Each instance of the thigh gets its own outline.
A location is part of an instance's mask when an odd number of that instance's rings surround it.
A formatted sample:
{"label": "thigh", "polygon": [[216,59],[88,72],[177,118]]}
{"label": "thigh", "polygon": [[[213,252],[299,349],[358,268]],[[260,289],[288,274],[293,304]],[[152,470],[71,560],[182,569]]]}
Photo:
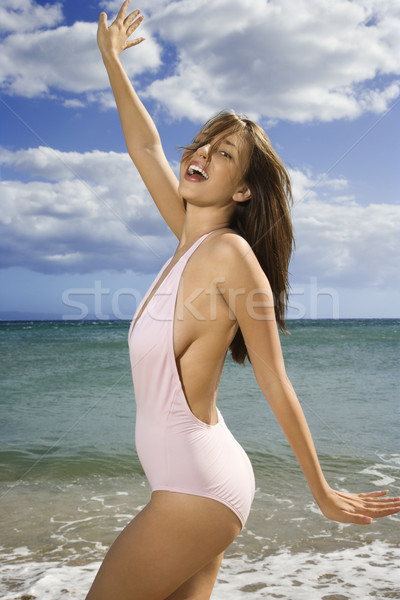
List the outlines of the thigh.
{"label": "thigh", "polygon": [[189,579],[167,598],[166,600],[186,600],[189,598],[192,600],[209,600],[216,580],[223,556],[223,553],[222,553],[214,559]]}
{"label": "thigh", "polygon": [[113,597],[123,600],[164,600],[198,572],[219,557],[240,531],[241,525],[236,515],[227,507],[217,501],[197,496],[171,492],[154,492],[149,503],[120,534],[108,552],[89,592],[86,600],[108,600]]}

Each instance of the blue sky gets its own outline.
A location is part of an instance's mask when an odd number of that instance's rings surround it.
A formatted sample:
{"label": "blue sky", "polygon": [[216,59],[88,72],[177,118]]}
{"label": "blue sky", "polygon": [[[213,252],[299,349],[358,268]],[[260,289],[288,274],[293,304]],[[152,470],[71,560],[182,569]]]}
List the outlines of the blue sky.
{"label": "blue sky", "polygon": [[[233,109],[254,118],[264,127],[290,171],[294,190],[293,217],[297,248],[290,268],[292,292],[289,316],[300,318],[398,317],[400,302],[398,265],[400,218],[399,200],[400,42],[400,5],[393,0],[238,0],[192,1],[144,0],[139,6],[146,18],[141,28],[146,42],[122,54],[124,66],[159,128],[168,159],[177,168],[180,156],[176,148],[189,142],[206,118],[222,109]],[[176,241],[159,216],[126,152],[119,121],[96,42],[97,14],[103,9],[113,19],[120,2],[94,1],[35,2],[31,0],[3,0],[0,10],[1,54],[0,148],[1,180],[0,246],[1,317],[44,315],[130,319],[137,303],[167,257],[174,251]]]}

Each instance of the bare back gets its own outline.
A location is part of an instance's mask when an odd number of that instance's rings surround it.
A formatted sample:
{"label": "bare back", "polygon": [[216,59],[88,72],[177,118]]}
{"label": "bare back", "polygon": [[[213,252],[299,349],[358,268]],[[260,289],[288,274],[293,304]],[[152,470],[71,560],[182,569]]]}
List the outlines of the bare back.
{"label": "bare back", "polygon": [[212,258],[219,246],[224,243],[223,234],[216,232],[199,247],[187,263],[181,278],[178,290],[174,321],[174,348],[177,366],[187,401],[193,413],[201,420],[207,423],[214,424],[217,420],[215,407],[217,390],[227,350],[237,330],[237,322],[221,291],[226,277],[221,266]]}

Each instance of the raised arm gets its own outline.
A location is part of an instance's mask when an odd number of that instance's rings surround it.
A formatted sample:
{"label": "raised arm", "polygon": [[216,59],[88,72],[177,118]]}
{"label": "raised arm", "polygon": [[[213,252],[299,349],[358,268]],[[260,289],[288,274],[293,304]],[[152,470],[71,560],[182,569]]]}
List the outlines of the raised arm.
{"label": "raised arm", "polygon": [[246,242],[235,236],[221,253],[221,270],[225,275],[221,291],[236,317],[245,341],[258,384],[269,403],[304,473],[311,491],[323,514],[330,519],[342,522],[365,524],[371,523],[372,519],[400,512],[400,498],[383,498],[387,491],[379,491],[363,494],[351,494],[339,492],[330,487],[324,477],[304,414],[291,384],[286,374],[274,313],[272,293],[268,282],[256,258]]}
{"label": "raised arm", "polygon": [[115,20],[109,28],[107,24],[107,16],[104,12],[100,14],[97,39],[116,102],[128,151],[144,182],[167,224],[178,238],[180,238],[185,213],[182,199],[178,193],[178,181],[168,162],[164,153],[159,135],[154,123],[135,91],[121,64],[119,57],[121,52],[142,42],[145,38],[128,39],[138,28],[143,19],[138,9],[127,16],[129,0],[125,0]]}

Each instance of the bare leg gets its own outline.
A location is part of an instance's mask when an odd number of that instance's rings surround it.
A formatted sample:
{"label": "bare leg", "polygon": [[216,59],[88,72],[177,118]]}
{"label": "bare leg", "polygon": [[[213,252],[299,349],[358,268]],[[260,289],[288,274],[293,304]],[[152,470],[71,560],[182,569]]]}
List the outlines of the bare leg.
{"label": "bare leg", "polygon": [[[214,500],[190,495],[171,492],[154,492],[149,503],[120,534],[108,552],[88,594],[87,600],[109,600],[114,597],[120,600],[165,600],[170,596],[173,600],[177,600],[183,596],[173,596],[183,584],[205,590],[207,586],[212,588],[212,577],[216,577],[223,553],[240,531],[240,522],[234,513],[226,506]],[[197,595],[192,597],[202,600],[208,596]]]}
{"label": "bare leg", "polygon": [[199,571],[169,596],[166,600],[209,600],[216,580],[223,556],[223,552],[217,557]]}

